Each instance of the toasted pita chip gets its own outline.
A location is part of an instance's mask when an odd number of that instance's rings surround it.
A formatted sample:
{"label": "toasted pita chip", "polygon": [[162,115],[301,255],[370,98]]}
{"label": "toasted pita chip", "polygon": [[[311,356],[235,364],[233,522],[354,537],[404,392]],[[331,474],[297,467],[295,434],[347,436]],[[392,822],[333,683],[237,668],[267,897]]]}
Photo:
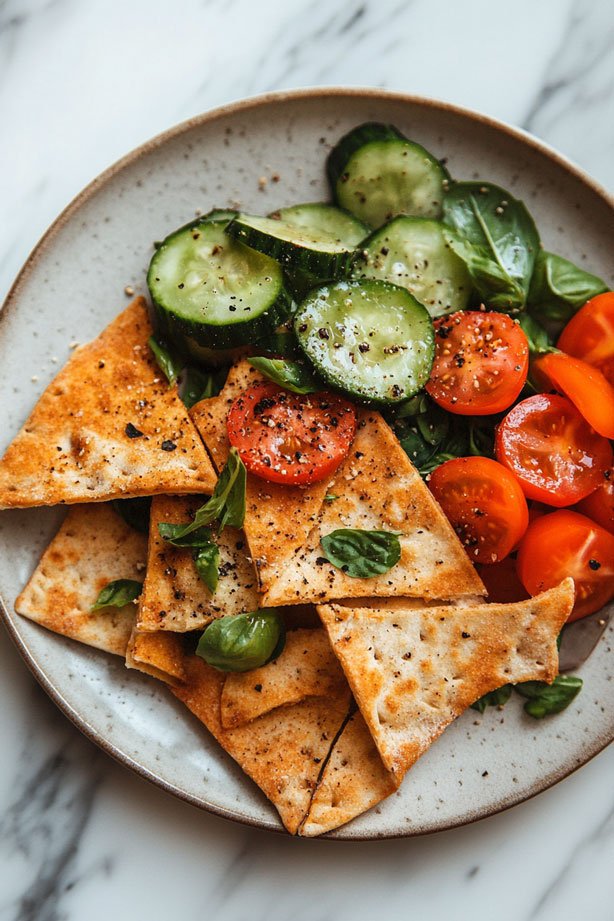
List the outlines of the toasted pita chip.
{"label": "toasted pita chip", "polygon": [[47,548],[28,583],[15,602],[15,611],[55,632],[114,654],[125,656],[136,615],[136,607],[133,602],[119,609],[112,607],[89,611],[102,588],[110,582],[121,579],[142,581],[147,552],[147,539],[125,523],[109,504],[86,504],[71,508],[62,526]]}
{"label": "toasted pita chip", "polygon": [[[363,410],[355,440],[348,457],[340,467],[329,492],[339,498],[323,504],[318,522],[305,544],[277,569],[277,578],[270,586],[262,602],[265,607],[302,601],[322,602],[326,600],[367,596],[401,596],[444,599],[485,594],[485,589],[453,529],[392,432],[378,413]],[[322,537],[339,528],[400,531],[401,558],[398,564],[382,575],[365,579],[351,577],[325,560],[320,542]]]}
{"label": "toasted pita chip", "polygon": [[322,628],[312,630],[295,630],[287,633],[285,649],[278,658],[262,667],[248,672],[229,674],[224,685],[221,700],[221,722],[224,728],[233,728],[244,724],[282,705],[296,703],[309,697],[322,697],[337,696],[342,693],[347,684],[344,674],[332,649],[326,631]]}
{"label": "toasted pita chip", "polygon": [[307,810],[324,760],[348,712],[350,695],[348,690],[334,698],[311,698],[297,704],[278,708],[239,728],[224,731],[220,721],[220,702],[225,675],[209,666],[197,656],[186,657],[187,680],[185,685],[171,689],[173,694],[184,703],[207,728],[221,745],[263,791],[277,809],[287,830],[294,835]]}
{"label": "toasted pita chip", "polygon": [[199,577],[195,567],[192,552],[189,548],[174,548],[159,535],[158,524],[162,522],[179,523],[189,522],[193,514],[202,503],[202,499],[198,497],[157,496],[152,499],[147,571],[137,617],[138,630],[151,632],[166,631],[184,632],[203,628],[216,617],[256,610],[260,607],[256,575],[247,551],[245,538],[242,531],[227,526],[216,539],[220,550],[219,581],[216,591],[212,594]]}
{"label": "toasted pita chip", "polygon": [[0,507],[23,507],[97,501],[162,493],[211,493],[217,480],[208,456],[175,387],[169,388],[146,343],[152,332],[143,298],[138,298],[92,342],[77,349],[41,397],[34,410],[0,462]]}
{"label": "toasted pita chip", "polygon": [[[279,576],[294,552],[303,545],[316,521],[330,482],[326,480],[307,487],[289,486],[269,482],[248,473],[246,489],[246,514],[244,528],[252,557],[257,568],[261,591],[265,592]],[[217,397],[201,401],[192,408],[192,417],[219,470],[225,463],[229,448],[226,429],[226,420],[229,408],[236,397],[249,386],[265,378],[243,359],[230,371],[225,387]]]}
{"label": "toasted pita chip", "polygon": [[379,803],[397,789],[394,777],[384,766],[361,713],[356,711],[348,721],[335,743],[310,804],[309,811],[300,828],[299,834],[306,837],[318,836],[345,824]]}
{"label": "toasted pita chip", "polygon": [[182,640],[177,634],[167,632],[149,633],[140,632],[134,627],[131,634],[126,653],[126,667],[140,671],[169,684],[177,684],[185,680],[184,655]]}
{"label": "toasted pita chip", "polygon": [[408,611],[323,605],[318,609],[384,764],[400,781],[408,769],[455,718],[481,696],[505,684],[533,680],[552,681],[558,672],[557,637],[574,604],[573,580],[566,579],[559,586],[526,601],[510,604],[449,605]]}

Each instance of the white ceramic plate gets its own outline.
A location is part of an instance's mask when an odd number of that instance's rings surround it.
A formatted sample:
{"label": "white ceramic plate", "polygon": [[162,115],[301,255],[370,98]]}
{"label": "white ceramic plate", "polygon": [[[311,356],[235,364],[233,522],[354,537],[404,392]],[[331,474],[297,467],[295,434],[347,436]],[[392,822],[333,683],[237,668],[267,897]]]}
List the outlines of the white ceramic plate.
{"label": "white ceramic plate", "polygon": [[[145,273],[154,241],[193,217],[196,211],[232,205],[262,213],[297,202],[328,197],[323,165],[328,148],[350,127],[368,120],[391,122],[446,161],[453,177],[491,179],[525,200],[537,222],[545,245],[611,281],[614,253],[612,201],[575,167],[527,135],[466,111],[430,101],[375,91],[317,90],[271,95],[232,105],[180,125],[134,151],[88,186],[50,228],[22,270],[2,310],[0,329],[0,398],[3,409],[2,450],[22,423],[41,392],[69,355],[69,342],[93,339],[127,302],[124,286],[145,293]],[[13,613],[13,602],[61,520],[62,511],[37,509],[0,513],[0,589],[5,602],[4,619],[25,660],[48,693],[80,729],[117,759],[172,793],[214,813],[269,829],[282,829],[274,809],[193,718],[155,681],[126,670],[122,662],[50,633]],[[471,709],[452,725],[410,772],[399,793],[333,835],[338,838],[378,838],[426,833],[466,823],[513,805],[545,789],[590,759],[614,737],[614,682],[608,680],[612,626],[580,671],[585,689],[562,715],[537,723],[524,715],[518,698],[501,711],[490,709],[481,717]]]}

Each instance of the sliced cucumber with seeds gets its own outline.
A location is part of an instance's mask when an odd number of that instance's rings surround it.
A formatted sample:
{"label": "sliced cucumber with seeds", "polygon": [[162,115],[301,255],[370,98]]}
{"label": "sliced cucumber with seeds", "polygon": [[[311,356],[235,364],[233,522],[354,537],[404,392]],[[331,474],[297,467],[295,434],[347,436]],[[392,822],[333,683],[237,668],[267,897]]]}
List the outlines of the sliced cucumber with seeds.
{"label": "sliced cucumber with seeds", "polygon": [[272,259],[226,236],[224,222],[201,221],[178,230],[165,239],[151,260],[147,281],[162,334],[183,350],[193,355],[192,344],[214,349],[225,349],[247,344],[276,326],[288,313],[288,299],[284,289],[282,267]]}
{"label": "sliced cucumber with seeds", "polygon": [[464,263],[453,251],[445,240],[442,223],[430,219],[399,216],[363,241],[361,258],[353,270],[354,277],[381,279],[406,288],[425,306],[432,317],[440,316],[466,307],[472,287],[470,278]]}
{"label": "sliced cucumber with seeds", "polygon": [[[300,229],[322,233],[332,234],[341,242],[352,248],[356,247],[369,234],[369,229],[348,212],[327,203],[305,203],[281,209],[272,213],[269,217],[282,221]],[[287,288],[296,300],[302,300],[310,290],[329,279],[300,268],[298,269],[289,269],[286,274]]]}
{"label": "sliced cucumber with seeds", "polygon": [[431,319],[426,309],[406,289],[378,280],[355,280],[326,285],[311,292],[299,307],[294,321],[296,334],[300,347],[322,377],[332,385],[361,400],[389,404],[401,402],[416,394],[428,380],[434,356],[434,333]]}
{"label": "sliced cucumber with seeds", "polygon": [[234,210],[214,208],[202,216],[201,221],[223,222],[228,223],[238,215],[238,211]]}
{"label": "sliced cucumber with seeds", "polygon": [[306,270],[322,277],[337,277],[346,275],[350,269],[355,256],[355,247],[340,241],[336,233],[302,228],[286,221],[250,215],[241,214],[227,226],[226,231],[233,238],[260,252],[277,260],[286,267]]}
{"label": "sliced cucumber with seeds", "polygon": [[368,123],[358,127],[341,139],[328,156],[327,170],[335,198],[338,204],[375,229],[399,214],[422,217],[437,218],[441,215],[444,192],[449,178],[442,164],[420,145],[406,138],[392,126]]}

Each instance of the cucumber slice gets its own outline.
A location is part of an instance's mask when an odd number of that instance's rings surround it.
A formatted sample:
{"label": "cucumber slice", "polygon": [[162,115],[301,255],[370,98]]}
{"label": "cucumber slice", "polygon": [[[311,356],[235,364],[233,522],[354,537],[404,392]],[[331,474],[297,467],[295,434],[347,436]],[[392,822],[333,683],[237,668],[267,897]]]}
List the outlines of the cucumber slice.
{"label": "cucumber slice", "polygon": [[[328,203],[305,203],[281,209],[272,213],[269,217],[280,220],[302,230],[331,233],[341,242],[352,248],[357,246],[369,234],[369,229],[349,213]],[[286,272],[286,282],[288,290],[297,301],[302,300],[309,291],[330,279],[303,269],[292,269]]]}
{"label": "cucumber slice", "polygon": [[289,303],[283,285],[283,270],[275,261],[231,239],[226,235],[224,222],[200,221],[178,230],[165,239],[151,260],[147,280],[161,332],[182,349],[193,355],[191,342],[213,349],[233,348],[253,341],[277,325],[287,315]]}
{"label": "cucumber slice", "polygon": [[256,216],[241,214],[227,226],[226,232],[235,239],[260,252],[277,260],[288,268],[299,268],[326,278],[343,276],[348,273],[355,257],[355,247],[340,241],[335,233],[305,229],[285,221]]}
{"label": "cucumber slice", "polygon": [[239,212],[235,210],[214,208],[201,217],[201,221],[216,222],[221,222],[228,223],[236,217]]}
{"label": "cucumber slice", "polygon": [[406,288],[424,305],[432,317],[440,316],[466,307],[472,289],[471,281],[464,263],[453,251],[445,239],[441,222],[430,219],[400,216],[371,235],[362,245],[362,261],[355,266],[353,274],[355,278],[378,278]]}
{"label": "cucumber slice", "polygon": [[338,204],[375,229],[400,214],[438,219],[441,214],[444,193],[449,177],[442,164],[420,145],[406,138],[392,126],[368,123],[356,128],[340,140],[328,156],[327,169],[334,196]]}
{"label": "cucumber slice", "polygon": [[406,289],[379,280],[339,281],[312,291],[300,306],[294,320],[295,330],[300,347],[322,377],[332,385],[361,400],[390,404],[401,402],[416,394],[428,380],[434,356],[434,333],[431,319],[426,309]]}

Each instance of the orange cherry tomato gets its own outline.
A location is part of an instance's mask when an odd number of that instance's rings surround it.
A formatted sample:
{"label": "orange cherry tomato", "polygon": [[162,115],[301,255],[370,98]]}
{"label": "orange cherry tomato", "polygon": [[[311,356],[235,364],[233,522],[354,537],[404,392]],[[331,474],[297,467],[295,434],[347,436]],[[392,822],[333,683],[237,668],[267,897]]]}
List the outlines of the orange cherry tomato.
{"label": "orange cherry tomato", "polygon": [[263,382],[251,386],[234,401],[230,408],[227,420],[229,443],[236,448],[247,469],[252,473],[269,481],[293,485],[306,485],[323,479],[331,475],[347,455],[356,431],[356,411],[352,403],[337,395],[326,392],[303,395],[294,394],[271,382]]}
{"label": "orange cherry tomato", "polygon": [[487,564],[492,564],[506,557],[516,545],[526,530],[528,523],[527,503],[515,477],[494,460],[478,456],[452,459],[438,466],[429,477],[428,485],[454,528],[472,561]]}
{"label": "orange cherry tomato", "polygon": [[542,356],[533,362],[533,370],[538,383],[542,382],[546,385],[544,389],[550,389],[549,385],[568,397],[595,431],[607,438],[614,438],[614,388],[599,370],[582,360],[562,353],[551,353]]}
{"label": "orange cherry tomato", "polygon": [[591,494],[576,505],[575,509],[600,525],[614,535],[614,469],[607,472],[606,477],[601,485]]}
{"label": "orange cherry tomato", "polygon": [[490,565],[476,564],[476,569],[488,592],[487,601],[491,603],[511,603],[524,600],[530,597],[520,580],[517,573],[516,560],[513,556],[509,556],[504,559]]}
{"label": "orange cherry tomato", "polygon": [[528,341],[520,326],[505,314],[494,312],[460,311],[434,321],[436,346],[434,363],[426,389],[433,400],[446,410],[461,415],[482,415],[498,413],[511,405],[520,393],[527,377],[529,357]]}
{"label": "orange cherry tomato", "polygon": [[593,430],[570,401],[559,395],[539,394],[522,401],[513,407],[498,426],[495,443],[496,458],[516,475],[526,497],[557,507],[572,505],[584,498],[600,486],[612,464],[612,450],[608,441]]}
{"label": "orange cherry tomato", "polygon": [[557,344],[561,351],[581,359],[600,370],[612,386],[614,386],[614,292],[610,291],[599,295],[591,299],[572,317],[563,330]]}
{"label": "orange cherry tomato", "polygon": [[519,548],[517,566],[519,578],[531,596],[556,585],[565,577],[570,576],[575,580],[575,604],[568,621],[573,621],[600,610],[614,595],[614,536],[585,516],[569,510],[561,510],[539,518],[530,524]]}

